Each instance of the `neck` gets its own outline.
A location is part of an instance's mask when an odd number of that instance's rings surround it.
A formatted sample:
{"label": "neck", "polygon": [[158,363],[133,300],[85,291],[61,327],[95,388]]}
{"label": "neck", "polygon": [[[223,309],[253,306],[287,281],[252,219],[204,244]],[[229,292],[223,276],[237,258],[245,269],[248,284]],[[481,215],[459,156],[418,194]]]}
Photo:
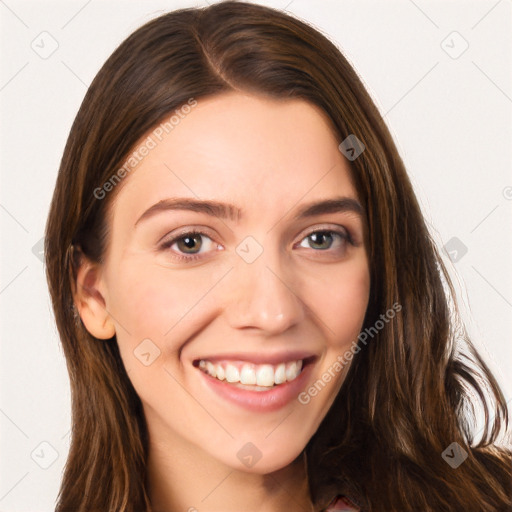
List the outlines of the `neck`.
{"label": "neck", "polygon": [[194,447],[169,446],[168,444],[150,442],[147,469],[147,481],[153,512],[240,512],[287,512],[294,509],[303,512],[313,512],[307,478],[305,459],[303,454],[286,467],[268,474],[259,474],[240,471],[227,466]]}

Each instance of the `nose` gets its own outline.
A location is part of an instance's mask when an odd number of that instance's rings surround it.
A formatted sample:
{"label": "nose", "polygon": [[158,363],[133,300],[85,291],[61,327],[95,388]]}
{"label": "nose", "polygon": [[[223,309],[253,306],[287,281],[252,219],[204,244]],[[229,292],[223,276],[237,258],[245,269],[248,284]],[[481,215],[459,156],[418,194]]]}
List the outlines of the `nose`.
{"label": "nose", "polygon": [[284,332],[300,322],[304,318],[305,310],[305,305],[294,286],[294,280],[290,268],[285,269],[277,257],[273,257],[270,250],[264,250],[262,254],[253,262],[238,261],[231,273],[231,278],[228,285],[229,289],[229,299],[225,306],[225,313],[230,326],[237,329],[248,328],[258,329],[269,335],[274,335]]}

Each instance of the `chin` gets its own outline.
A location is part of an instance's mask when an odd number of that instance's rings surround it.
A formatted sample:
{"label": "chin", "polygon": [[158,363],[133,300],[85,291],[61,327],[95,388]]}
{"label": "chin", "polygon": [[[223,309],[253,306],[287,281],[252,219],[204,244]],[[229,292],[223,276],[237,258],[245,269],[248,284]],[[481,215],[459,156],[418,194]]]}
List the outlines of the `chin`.
{"label": "chin", "polygon": [[[244,456],[242,454],[229,464],[237,470],[253,474],[259,474],[263,475],[273,473],[292,465],[301,463],[301,457],[303,449],[298,450],[296,449],[277,452],[271,447],[263,451],[257,451],[254,447],[254,461],[251,465],[251,461],[244,462]],[[247,450],[247,454],[251,455],[251,450]]]}

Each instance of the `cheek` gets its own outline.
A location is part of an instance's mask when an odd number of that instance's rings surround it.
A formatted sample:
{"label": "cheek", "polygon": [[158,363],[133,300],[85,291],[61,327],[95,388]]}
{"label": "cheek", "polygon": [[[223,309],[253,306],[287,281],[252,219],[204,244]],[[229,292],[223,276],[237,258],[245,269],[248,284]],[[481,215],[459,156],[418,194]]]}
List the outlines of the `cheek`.
{"label": "cheek", "polygon": [[124,259],[109,275],[109,310],[116,323],[117,338],[121,351],[126,353],[129,349],[133,351],[142,341],[148,338],[154,342],[163,355],[177,351],[183,342],[206,322],[216,306],[211,304],[209,291],[222,276],[224,269],[197,268],[192,272],[173,270],[154,263],[148,263],[147,258],[135,257]]}
{"label": "cheek", "polygon": [[204,292],[203,288],[208,284],[189,275],[185,276],[177,272],[133,258],[122,263],[111,275],[111,282],[108,287],[112,290],[109,296],[109,310],[118,325],[118,342],[120,337],[124,340],[130,339],[131,344],[139,342],[145,338],[150,338],[162,348],[161,342],[169,331],[183,318]]}
{"label": "cheek", "polygon": [[345,266],[341,266],[334,270],[326,271],[324,276],[320,280],[308,280],[306,296],[310,298],[310,306],[321,321],[330,345],[339,348],[356,339],[362,326],[369,299],[370,280],[368,267],[365,260],[359,260]]}
{"label": "cheek", "polygon": [[121,326],[119,333],[128,331],[134,338],[143,335],[149,337],[154,336],[163,328],[164,314],[163,304],[168,305],[167,314],[175,309],[172,300],[176,301],[175,294],[173,299],[172,288],[164,286],[155,281],[153,273],[150,268],[142,266],[132,265],[128,268],[120,267],[113,280],[112,291],[109,297],[110,301],[110,311],[112,315]]}
{"label": "cheek", "polygon": [[162,396],[176,396],[181,393],[180,388],[170,376],[168,372],[175,375],[179,351],[184,343],[199,327],[209,303],[202,299],[210,286],[211,276],[177,272],[136,258],[123,261],[109,276],[111,280],[108,309],[116,324],[116,335],[121,357],[132,384],[143,401],[150,403],[158,397],[157,408]]}

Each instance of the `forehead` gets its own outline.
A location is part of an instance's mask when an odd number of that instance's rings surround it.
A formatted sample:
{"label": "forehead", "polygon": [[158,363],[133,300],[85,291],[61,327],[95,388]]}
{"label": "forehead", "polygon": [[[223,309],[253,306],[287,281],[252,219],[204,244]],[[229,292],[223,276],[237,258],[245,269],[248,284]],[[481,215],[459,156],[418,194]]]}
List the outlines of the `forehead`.
{"label": "forehead", "polygon": [[328,116],[318,107],[300,99],[278,100],[237,93],[226,94],[197,100],[197,104],[186,113],[175,117],[172,129],[163,130],[160,124],[143,137],[135,151],[140,150],[145,144],[149,148],[130,170],[115,201],[114,215],[127,215],[131,218],[141,213],[141,209],[167,197],[178,196],[236,201],[243,208],[276,213],[294,203],[341,193],[357,197],[351,178],[349,165],[338,149],[339,142]]}

